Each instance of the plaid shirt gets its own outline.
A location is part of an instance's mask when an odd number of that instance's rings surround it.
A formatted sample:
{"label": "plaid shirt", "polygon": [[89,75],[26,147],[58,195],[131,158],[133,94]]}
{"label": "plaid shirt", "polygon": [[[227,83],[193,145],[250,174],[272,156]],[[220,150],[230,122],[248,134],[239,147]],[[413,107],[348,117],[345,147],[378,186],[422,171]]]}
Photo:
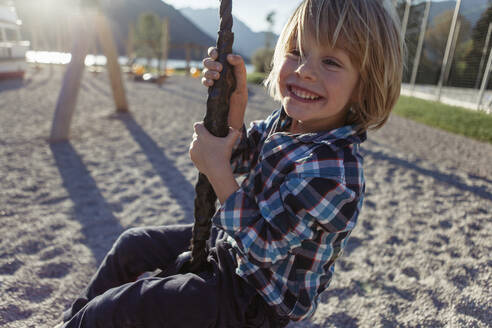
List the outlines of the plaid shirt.
{"label": "plaid shirt", "polygon": [[231,161],[234,173],[247,174],[239,189],[228,197],[213,217],[213,224],[229,233],[228,240],[235,250],[238,266],[235,272],[250,283],[279,314],[294,320],[300,320],[311,316],[316,309],[318,296],[328,285],[334,272],[334,262],[341,253],[355,224],[362,205],[365,186],[359,144],[365,140],[366,134],[357,134],[353,126],[345,126],[334,130],[315,133],[293,134],[287,132],[292,120],[281,109],[273,112],[266,120],[253,122],[247,133],[243,131],[243,135],[233,152]]}

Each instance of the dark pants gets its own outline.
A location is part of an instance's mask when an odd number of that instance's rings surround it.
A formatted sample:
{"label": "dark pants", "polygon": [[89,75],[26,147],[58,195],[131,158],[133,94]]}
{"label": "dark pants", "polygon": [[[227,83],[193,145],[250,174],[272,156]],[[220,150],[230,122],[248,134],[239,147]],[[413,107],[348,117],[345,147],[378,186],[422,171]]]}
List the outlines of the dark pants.
{"label": "dark pants", "polygon": [[[176,262],[179,255],[187,251],[191,237],[192,225],[174,225],[159,227],[135,228],[127,230],[120,236],[104,259],[83,295],[77,299],[64,315],[65,327],[115,328],[130,327],[160,328],[167,327],[175,328],[186,327],[278,327],[278,321],[273,312],[251,286],[234,273],[236,265],[230,244],[224,242],[225,233],[213,228],[210,242],[212,246],[208,260],[211,270],[198,274],[190,273],[176,274]],[[164,274],[136,280],[142,273],[162,269]]]}

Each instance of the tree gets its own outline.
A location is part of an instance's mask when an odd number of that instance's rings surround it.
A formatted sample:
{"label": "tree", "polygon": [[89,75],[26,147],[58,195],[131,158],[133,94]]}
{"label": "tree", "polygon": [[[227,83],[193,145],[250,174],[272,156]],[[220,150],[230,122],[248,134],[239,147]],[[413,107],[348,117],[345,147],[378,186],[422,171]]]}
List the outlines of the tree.
{"label": "tree", "polygon": [[160,59],[162,56],[162,47],[161,43],[162,35],[162,22],[159,16],[153,13],[147,12],[149,13],[143,13],[139,16],[137,26],[135,40],[136,50],[137,57],[147,58],[148,65],[151,58],[158,58],[158,69],[160,72]]}
{"label": "tree", "polygon": [[[428,64],[427,71],[434,76],[439,76],[440,71],[450,31],[452,19],[454,12],[453,10],[448,10],[437,16],[430,28],[426,31],[424,44],[425,50],[425,54]],[[456,44],[455,51],[451,65],[451,70],[454,82],[460,80],[460,77],[456,75],[463,70],[463,64],[462,62],[468,48],[467,47],[466,41],[470,39],[471,31],[471,23],[463,16],[458,14],[458,20],[460,23],[460,28]]]}
{"label": "tree", "polygon": [[269,27],[268,29],[268,33],[265,34],[265,47],[266,49],[270,49],[271,47],[271,42],[273,34],[273,29],[275,22],[275,17],[276,13],[275,11],[271,11],[267,14],[266,19]]}
{"label": "tree", "polygon": [[271,48],[259,48],[253,55],[252,59],[252,63],[255,68],[256,73],[257,72],[264,73],[269,73],[271,69],[272,61],[274,50]]}
{"label": "tree", "polygon": [[[471,48],[467,55],[465,59],[466,63],[466,69],[473,83],[470,84],[469,87],[479,87],[483,75],[483,71],[485,67],[482,67],[482,72],[479,72],[479,67],[482,56],[482,52],[485,45],[485,41],[489,26],[492,21],[492,3],[482,14],[472,31],[472,43]],[[489,45],[489,49],[487,49],[487,56],[490,50],[490,43]],[[492,83],[492,78],[489,83],[489,89]]]}
{"label": "tree", "polygon": [[[406,31],[405,39],[405,43],[407,47],[407,53],[404,72],[403,73],[403,82],[410,82],[412,69],[417,47],[418,39],[419,36],[425,9],[425,2],[421,2],[420,4],[411,6]],[[403,17],[406,5],[406,1],[401,1],[396,8],[398,14],[401,19]]]}
{"label": "tree", "polygon": [[272,11],[267,14],[266,19],[268,26],[268,30],[265,34],[265,48],[261,48],[256,51],[253,55],[251,60],[256,72],[263,73],[269,73],[271,69],[272,61],[274,50],[271,45],[273,40],[275,36],[273,30],[275,19],[276,11]]}

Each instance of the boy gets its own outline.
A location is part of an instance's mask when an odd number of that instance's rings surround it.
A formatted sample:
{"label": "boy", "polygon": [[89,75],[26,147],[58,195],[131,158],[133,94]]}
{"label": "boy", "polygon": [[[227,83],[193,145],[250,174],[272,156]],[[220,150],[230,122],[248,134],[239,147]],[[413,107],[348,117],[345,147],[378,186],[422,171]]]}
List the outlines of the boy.
{"label": "boy", "polygon": [[[281,102],[282,108],[273,112],[266,120],[254,122],[247,132],[242,128],[247,99],[246,72],[242,58],[230,54],[228,60],[234,67],[238,87],[231,97],[229,121],[232,130],[226,138],[217,138],[208,133],[202,123],[196,123],[190,156],[196,167],[209,178],[221,204],[213,219],[209,261],[211,272],[177,274],[172,263],[184,256],[191,234],[191,226],[176,226],[130,229],[121,236],[106,257],[85,292],[66,314],[64,327],[280,327],[290,320],[300,320],[310,317],[316,309],[319,294],[326,289],[332,277],[336,258],[340,256],[360,213],[365,188],[359,144],[365,140],[367,129],[383,126],[399,96],[402,71],[403,52],[398,21],[389,3],[378,0],[306,0],[301,3],[285,26],[275,50],[272,70],[266,83],[273,97]],[[215,62],[216,52],[213,48],[205,61],[203,84],[208,87],[219,77],[221,66]],[[164,276],[147,278],[132,282],[142,273],[157,268],[168,270]],[[240,187],[233,174],[248,174]]]}

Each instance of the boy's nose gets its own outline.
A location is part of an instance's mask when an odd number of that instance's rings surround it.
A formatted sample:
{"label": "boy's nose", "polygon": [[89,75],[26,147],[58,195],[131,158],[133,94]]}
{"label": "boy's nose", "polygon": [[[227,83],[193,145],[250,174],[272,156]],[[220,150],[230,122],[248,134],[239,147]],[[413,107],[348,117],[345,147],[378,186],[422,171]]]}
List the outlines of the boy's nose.
{"label": "boy's nose", "polygon": [[299,75],[300,78],[310,80],[315,80],[316,76],[316,71],[315,64],[313,60],[309,58],[300,58],[299,61],[298,66],[295,72]]}

